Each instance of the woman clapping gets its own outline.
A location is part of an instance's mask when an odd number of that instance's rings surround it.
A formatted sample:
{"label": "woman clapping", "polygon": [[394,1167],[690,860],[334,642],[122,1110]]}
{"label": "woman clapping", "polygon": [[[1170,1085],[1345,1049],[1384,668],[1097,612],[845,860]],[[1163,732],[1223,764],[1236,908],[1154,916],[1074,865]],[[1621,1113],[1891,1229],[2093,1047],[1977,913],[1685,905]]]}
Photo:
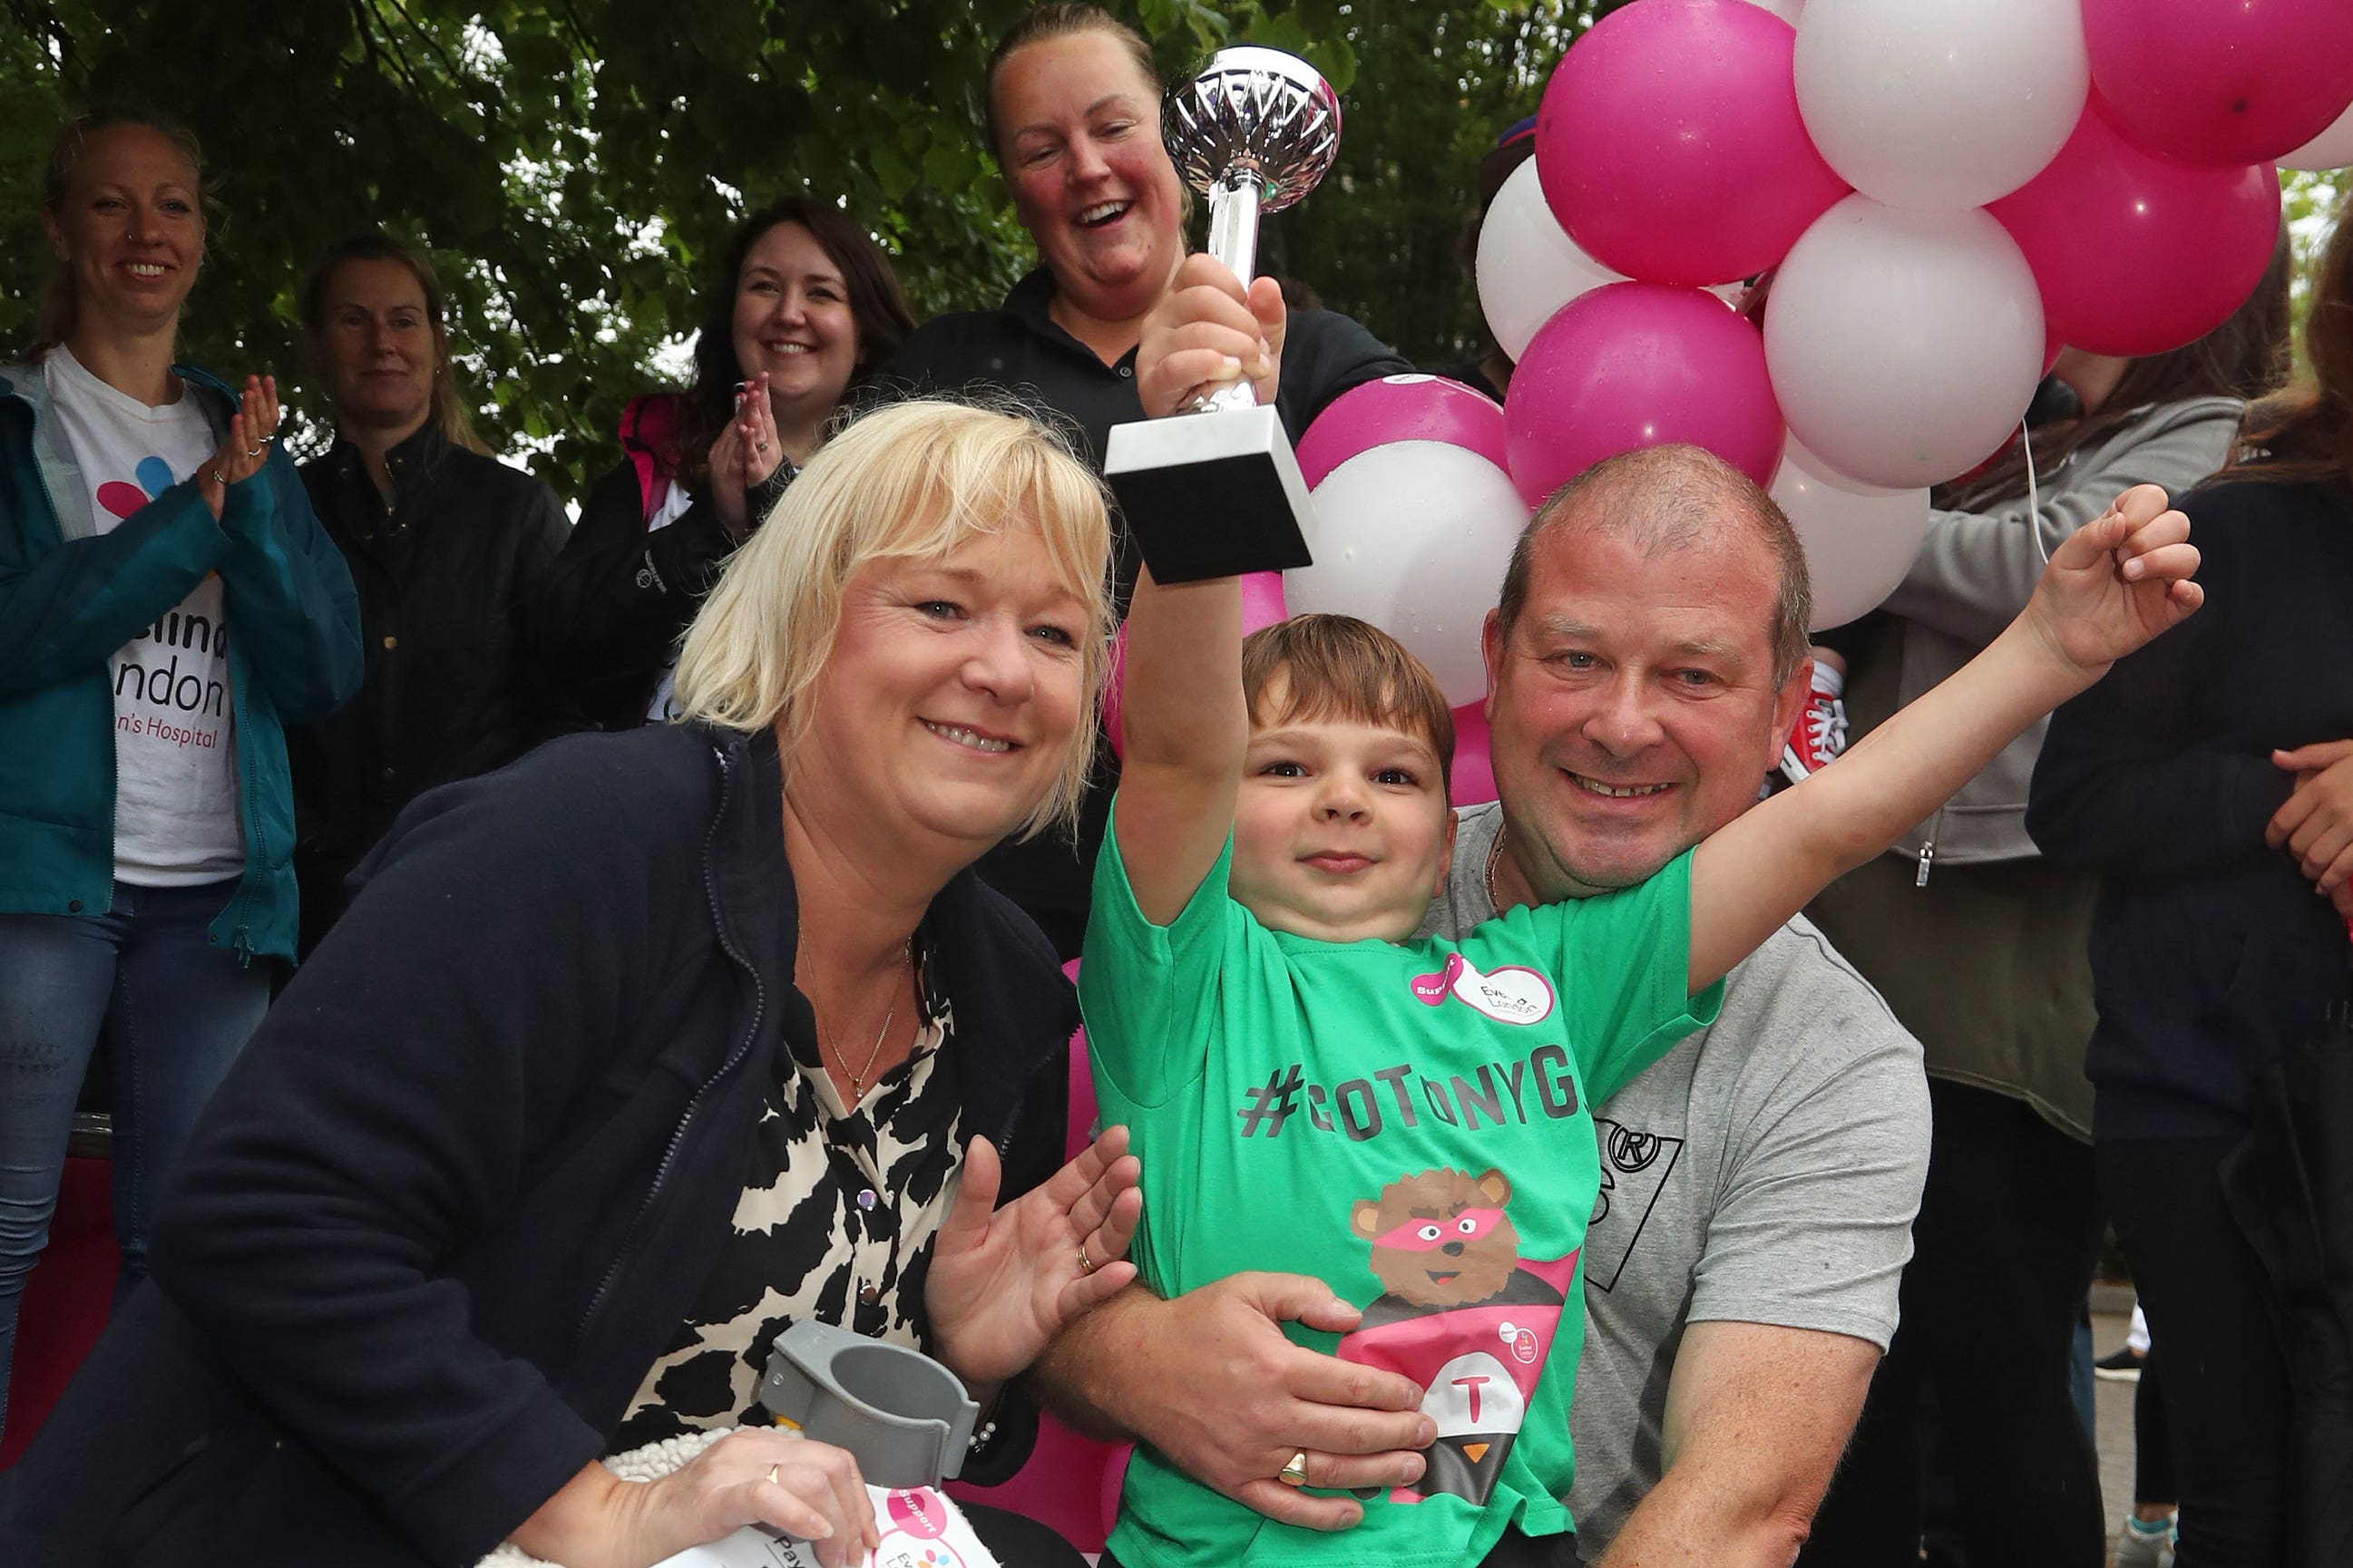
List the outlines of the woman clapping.
{"label": "woman clapping", "polygon": [[10,1051],[0,1116],[0,1405],[23,1282],[47,1238],[77,1096],[91,1054],[104,1045],[114,1092],[114,1209],[124,1293],[145,1274],[147,1226],[195,1116],[267,1009],[273,965],[295,954],[296,907],[285,725],[322,719],[353,693],[360,678],[357,616],[348,571],[317,524],[291,462],[271,439],[280,416],[274,381],[248,376],[242,392],[174,360],[183,306],[205,258],[203,173],[193,137],[154,116],[118,112],[80,116],[58,136],[43,184],[43,220],[55,259],[33,353],[0,374],[0,1037]]}

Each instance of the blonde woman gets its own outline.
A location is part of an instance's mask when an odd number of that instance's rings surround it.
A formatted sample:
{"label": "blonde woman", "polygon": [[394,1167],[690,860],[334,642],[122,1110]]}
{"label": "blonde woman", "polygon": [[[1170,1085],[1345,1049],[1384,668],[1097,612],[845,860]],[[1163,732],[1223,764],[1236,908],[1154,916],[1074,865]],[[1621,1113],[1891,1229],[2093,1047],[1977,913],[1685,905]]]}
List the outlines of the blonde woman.
{"label": "blonde woman", "polygon": [[[24,1564],[152,1562],[195,1539],[220,1560],[262,1560],[294,1541],[309,1561],[470,1563],[502,1540],[575,1568],[635,1568],[755,1521],[815,1539],[827,1565],[856,1561],[876,1529],[849,1456],[771,1429],[742,1431],[651,1486],[617,1483],[597,1455],[699,1428],[766,1426],[756,1386],[775,1334],[804,1316],[923,1348],[960,1374],[995,1426],[966,1468],[988,1480],[1024,1457],[1029,1422],[1004,1387],[1060,1324],[1127,1280],[1136,1169],[1116,1128],[1057,1173],[1064,1122],[1060,1050],[1075,1012],[1050,948],[969,866],[1003,837],[1067,828],[1089,767],[1106,631],[1107,513],[1094,477],[1042,427],[1008,414],[922,401],[875,414],[827,444],[729,569],[689,634],[679,672],[682,722],[556,742],[501,772],[425,796],[362,868],[363,891],[266,1024],[190,1152],[180,1194],[157,1226],[155,1285],[131,1302],[26,1460],[0,1483],[0,1531]],[[1056,1560],[1002,1519],[1004,1561]]]}
{"label": "blonde woman", "polygon": [[273,438],[279,414],[274,380],[246,376],[240,388],[177,361],[181,317],[207,251],[206,175],[195,137],[167,118],[121,108],[76,115],[55,136],[39,192],[51,263],[28,354],[0,368],[0,1415],[5,1415],[18,1300],[47,1238],[85,1069],[103,1052],[112,1121],[112,1205],[123,1292],[146,1275],[149,1226],[197,1114],[267,1010],[276,969],[296,952],[297,895],[285,728],[321,721],[359,688],[359,618],[347,567],[319,526],[290,458]]}

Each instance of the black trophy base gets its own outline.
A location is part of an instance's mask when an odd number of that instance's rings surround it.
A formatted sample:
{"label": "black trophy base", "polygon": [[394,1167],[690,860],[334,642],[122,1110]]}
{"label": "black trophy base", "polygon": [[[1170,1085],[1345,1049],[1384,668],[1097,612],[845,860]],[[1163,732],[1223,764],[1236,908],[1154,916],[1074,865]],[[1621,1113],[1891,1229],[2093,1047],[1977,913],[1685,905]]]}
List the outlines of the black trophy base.
{"label": "black trophy base", "polygon": [[1179,416],[1117,426],[1110,432],[1104,476],[1155,581],[1164,585],[1310,565],[1314,522],[1309,492],[1275,408],[1265,406]]}

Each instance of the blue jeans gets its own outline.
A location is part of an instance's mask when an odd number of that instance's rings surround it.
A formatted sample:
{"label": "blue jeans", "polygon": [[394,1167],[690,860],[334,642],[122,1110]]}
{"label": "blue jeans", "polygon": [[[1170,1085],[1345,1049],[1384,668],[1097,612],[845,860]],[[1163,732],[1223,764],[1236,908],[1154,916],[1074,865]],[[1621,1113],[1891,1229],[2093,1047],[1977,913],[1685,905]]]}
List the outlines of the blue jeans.
{"label": "blue jeans", "polygon": [[0,914],[0,1423],[5,1423],[8,1376],[22,1290],[48,1235],[65,1163],[73,1111],[93,1052],[103,1045],[111,1090],[113,1219],[121,1256],[116,1302],[145,1276],[147,1227],[198,1113],[264,1015],[269,1003],[273,965],[246,963],[207,937],[207,927],[235,894],[234,880],[185,888],[145,888],[117,883],[110,910],[98,917]]}

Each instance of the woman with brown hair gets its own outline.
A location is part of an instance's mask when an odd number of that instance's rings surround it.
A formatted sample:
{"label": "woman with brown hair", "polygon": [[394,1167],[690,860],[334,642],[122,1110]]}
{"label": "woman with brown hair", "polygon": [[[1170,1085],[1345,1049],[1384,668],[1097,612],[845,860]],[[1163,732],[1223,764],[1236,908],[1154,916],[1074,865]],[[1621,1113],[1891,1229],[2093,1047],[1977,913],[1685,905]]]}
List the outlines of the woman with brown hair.
{"label": "woman with brown hair", "polygon": [[2314,286],[2305,332],[2313,379],[2251,408],[2237,463],[2181,502],[2200,538],[2210,603],[2181,636],[2119,662],[2107,679],[2055,715],[2035,775],[2027,826],[2048,858],[2101,877],[2089,951],[2098,1017],[2087,1055],[2099,1187],[2168,1372],[2162,1389],[2179,1512],[2179,1568],[2337,1560],[2292,1554],[2290,1475],[2313,1469],[2290,1456],[2290,1382],[2306,1372],[2284,1362],[2257,1260],[2226,1211],[2217,1171],[2248,1129],[2252,1082],[2344,997],[2348,917],[2353,916],[2353,226],[2342,207]]}
{"label": "woman with brown hair", "polygon": [[539,649],[547,574],[570,534],[567,521],[545,485],[491,458],[474,434],[452,363],[446,297],[431,261],[419,248],[377,232],[334,245],[315,266],[301,294],[304,342],[331,401],[336,443],[300,471],[322,525],[348,562],[359,595],[366,675],[358,697],[327,721],[292,736],[304,953],[313,947],[348,902],[343,879],[408,801],[428,788],[507,763],[552,731],[542,680],[551,662]]}
{"label": "woman with brown hair", "polygon": [[555,574],[554,618],[562,650],[552,674],[567,715],[606,730],[676,717],[671,679],[679,639],[725,560],[771,512],[786,487],[828,437],[839,407],[896,353],[914,326],[887,253],[840,209],[797,195],[777,200],[746,216],[733,231],[704,294],[691,382],[683,392],[645,395],[630,402],[619,426],[626,458],[591,489]]}
{"label": "woman with brown hair", "polygon": [[241,392],[174,360],[183,310],[206,252],[206,186],[195,138],[151,112],[85,113],[62,128],[51,150],[40,205],[54,262],[32,354],[0,370],[0,1410],[22,1286],[47,1242],[79,1091],[92,1055],[104,1048],[112,1096],[114,1214],[123,1295],[146,1274],[148,1227],[197,1115],[264,1015],[276,963],[295,956],[296,892],[284,725],[320,720],[358,685],[357,621],[350,579],[273,435],[279,416],[274,382],[248,376]]}

